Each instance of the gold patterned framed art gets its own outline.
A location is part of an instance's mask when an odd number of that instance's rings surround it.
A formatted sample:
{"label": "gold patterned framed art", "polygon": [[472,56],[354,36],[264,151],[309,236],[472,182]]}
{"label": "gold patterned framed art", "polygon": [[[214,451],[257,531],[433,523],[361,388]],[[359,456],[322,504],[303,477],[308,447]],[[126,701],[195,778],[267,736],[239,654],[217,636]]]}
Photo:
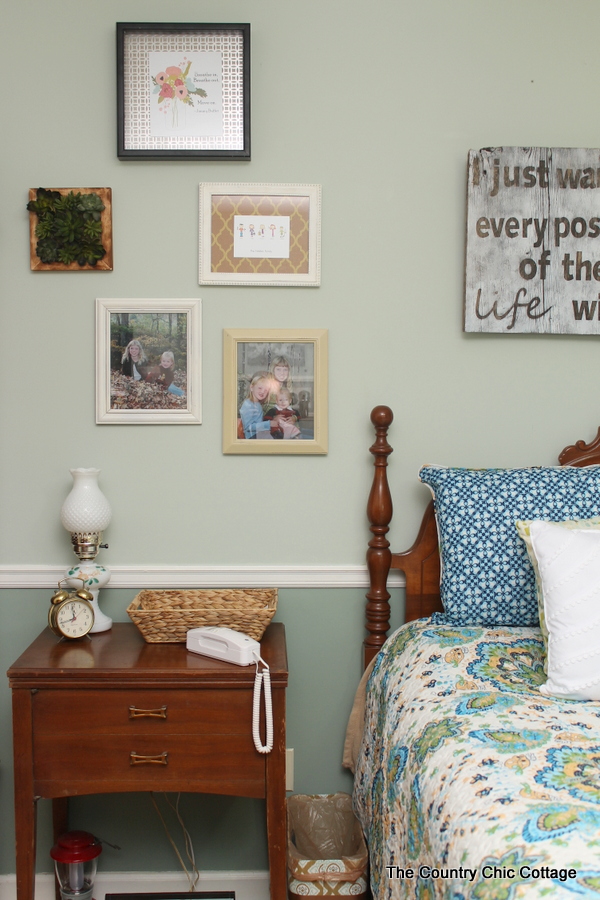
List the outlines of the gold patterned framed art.
{"label": "gold patterned framed art", "polygon": [[267,184],[201,183],[199,199],[199,284],[207,285],[318,286],[320,282],[320,236],[321,186],[314,184]]}

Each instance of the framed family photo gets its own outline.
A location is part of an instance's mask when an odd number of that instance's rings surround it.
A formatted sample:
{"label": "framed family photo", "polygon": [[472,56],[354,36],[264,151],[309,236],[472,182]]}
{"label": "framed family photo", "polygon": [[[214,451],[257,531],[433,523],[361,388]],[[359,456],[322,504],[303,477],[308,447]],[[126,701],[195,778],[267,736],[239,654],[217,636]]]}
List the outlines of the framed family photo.
{"label": "framed family photo", "polygon": [[250,24],[177,24],[139,23],[117,23],[117,113],[118,159],[250,159]]}
{"label": "framed family photo", "polygon": [[314,184],[270,184],[204,183],[200,185],[199,210],[199,283],[209,285],[316,286],[320,285],[320,228],[321,186]]}
{"label": "framed family photo", "polygon": [[201,301],[197,299],[160,300],[154,299],[98,299],[96,305],[96,422],[100,424],[114,423],[121,424],[201,424]]}
{"label": "framed family photo", "polygon": [[223,453],[231,454],[326,454],[328,449],[328,406],[327,331],[322,329],[304,330],[233,330],[225,329],[224,334],[224,372]]}

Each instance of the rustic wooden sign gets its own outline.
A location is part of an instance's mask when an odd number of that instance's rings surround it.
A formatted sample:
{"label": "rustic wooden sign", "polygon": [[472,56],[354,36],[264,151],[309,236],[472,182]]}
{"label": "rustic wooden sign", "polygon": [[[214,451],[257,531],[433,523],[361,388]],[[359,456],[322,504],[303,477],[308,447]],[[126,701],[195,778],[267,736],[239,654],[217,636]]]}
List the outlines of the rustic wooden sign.
{"label": "rustic wooden sign", "polygon": [[468,166],[468,203],[464,330],[468,332],[507,333],[540,333],[600,334],[600,149],[499,147],[470,152]]}

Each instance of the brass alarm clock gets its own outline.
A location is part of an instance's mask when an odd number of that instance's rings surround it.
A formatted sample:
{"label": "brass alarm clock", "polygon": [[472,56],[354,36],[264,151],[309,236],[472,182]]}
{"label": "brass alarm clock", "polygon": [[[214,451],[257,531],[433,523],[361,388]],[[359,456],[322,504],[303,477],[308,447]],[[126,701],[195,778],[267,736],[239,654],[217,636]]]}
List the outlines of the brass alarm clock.
{"label": "brass alarm clock", "polygon": [[92,594],[83,587],[73,592],[61,588],[62,582],[59,582],[57,590],[51,598],[48,616],[48,623],[52,632],[61,638],[75,640],[85,637],[92,629],[94,622],[94,610],[91,602],[93,598]]}

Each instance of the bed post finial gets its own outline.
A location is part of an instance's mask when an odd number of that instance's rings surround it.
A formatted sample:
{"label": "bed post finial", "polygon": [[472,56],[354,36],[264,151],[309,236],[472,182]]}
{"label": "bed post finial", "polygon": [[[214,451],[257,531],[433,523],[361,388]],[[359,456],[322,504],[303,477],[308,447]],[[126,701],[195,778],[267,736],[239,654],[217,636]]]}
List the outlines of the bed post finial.
{"label": "bed post finial", "polygon": [[387,440],[388,430],[393,420],[392,410],[386,406],[377,406],[372,410],[371,420],[375,428],[376,439],[370,450],[374,457],[374,478],[367,506],[367,513],[373,538],[369,541],[367,556],[367,564],[369,572],[370,589],[367,595],[366,618],[366,628],[369,634],[364,641],[364,658],[365,666],[380,649],[386,639],[389,628],[390,607],[389,602],[390,596],[386,586],[391,560],[390,544],[386,537],[393,512],[392,501],[387,478],[387,458],[393,451]]}

